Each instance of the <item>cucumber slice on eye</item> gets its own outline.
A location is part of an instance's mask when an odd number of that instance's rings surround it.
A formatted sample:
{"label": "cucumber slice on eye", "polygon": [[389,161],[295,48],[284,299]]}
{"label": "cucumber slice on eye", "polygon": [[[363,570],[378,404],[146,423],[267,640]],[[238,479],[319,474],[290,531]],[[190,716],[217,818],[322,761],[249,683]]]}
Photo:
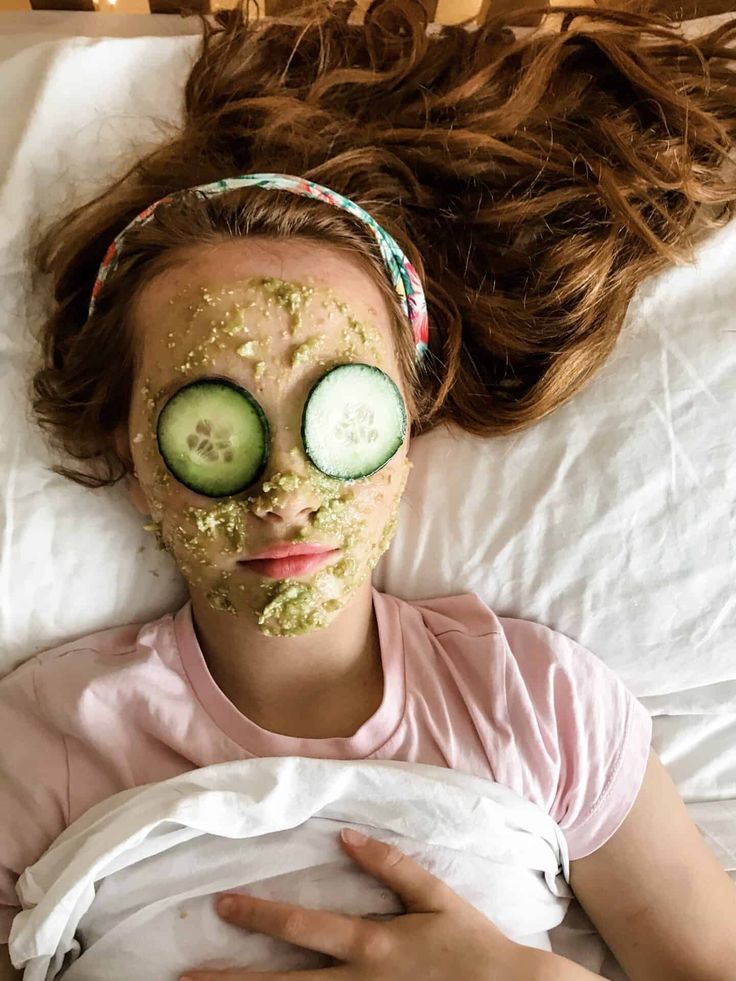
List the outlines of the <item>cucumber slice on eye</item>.
{"label": "cucumber slice on eye", "polygon": [[177,391],[164,407],[157,421],[157,439],[160,452],[168,468],[181,483],[196,493],[211,497],[221,497],[239,493],[251,485],[264,470],[270,449],[270,431],[265,415],[256,400],[244,389],[225,379],[206,379],[190,383]]}
{"label": "cucumber slice on eye", "polygon": [[399,389],[390,377],[376,366],[359,363],[338,365],[326,373],[312,388],[306,402],[302,420],[302,439],[307,456],[318,469],[329,476],[350,480],[369,476],[382,468],[395,455],[405,439],[407,418],[404,402]]}

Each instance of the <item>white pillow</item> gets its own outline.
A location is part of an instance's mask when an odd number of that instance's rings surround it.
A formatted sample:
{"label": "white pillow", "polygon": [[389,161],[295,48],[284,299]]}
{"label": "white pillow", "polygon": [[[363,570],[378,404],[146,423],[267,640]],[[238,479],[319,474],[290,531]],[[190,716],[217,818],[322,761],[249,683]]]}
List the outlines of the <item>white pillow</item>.
{"label": "white pillow", "polygon": [[[489,441],[443,428],[414,441],[413,463],[396,537],[373,577],[376,587],[409,599],[474,590],[498,613],[539,620],[581,641],[608,663],[638,696],[660,698],[656,711],[736,710],[736,622],[734,530],[736,371],[736,222],[717,233],[700,249],[697,267],[670,268],[638,291],[617,349],[596,380],[568,404],[526,432]],[[154,117],[178,124],[183,82],[200,43],[197,35],[115,39],[11,37],[0,34],[0,118],[6,120],[0,140],[0,409],[4,423],[0,444],[4,528],[0,572],[0,676],[36,652],[104,627],[151,619],[184,603],[187,589],[168,554],[159,552],[121,485],[93,492],[47,471],[52,461],[30,415],[27,392],[36,329],[50,296],[31,290],[26,249],[38,214],[43,220],[99,191],[137,153],[167,136]]]}

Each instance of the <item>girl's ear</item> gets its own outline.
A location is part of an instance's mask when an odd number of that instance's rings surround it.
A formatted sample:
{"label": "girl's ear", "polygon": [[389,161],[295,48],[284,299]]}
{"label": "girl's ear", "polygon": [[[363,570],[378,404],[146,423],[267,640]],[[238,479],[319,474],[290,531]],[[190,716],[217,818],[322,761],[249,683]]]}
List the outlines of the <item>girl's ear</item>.
{"label": "girl's ear", "polygon": [[114,429],[113,436],[115,448],[119,458],[127,470],[126,481],[132,503],[141,514],[151,517],[151,513],[139,481],[130,449],[128,426],[122,425]]}

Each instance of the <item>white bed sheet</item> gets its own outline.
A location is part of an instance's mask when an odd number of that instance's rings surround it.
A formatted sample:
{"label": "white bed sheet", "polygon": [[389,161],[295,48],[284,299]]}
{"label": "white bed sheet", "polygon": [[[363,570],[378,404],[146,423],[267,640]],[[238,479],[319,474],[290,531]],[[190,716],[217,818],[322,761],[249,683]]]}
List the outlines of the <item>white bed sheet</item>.
{"label": "white bed sheet", "polygon": [[[373,577],[377,588],[408,598],[474,590],[499,614],[539,620],[579,640],[617,671],[654,717],[653,743],[720,862],[736,877],[736,443],[736,221],[704,242],[694,266],[671,268],[641,287],[629,311],[621,342],[598,378],[570,403],[525,433],[487,441],[443,428],[417,440],[397,535]],[[37,325],[50,296],[29,276],[25,252],[35,224],[98,192],[111,176],[122,172],[133,152],[154,145],[180,117],[181,86],[198,45],[197,22],[167,17],[34,13],[0,15],[0,413],[5,421],[0,440],[0,676],[39,650],[107,626],[154,618],[186,600],[185,585],[166,553],[158,552],[121,487],[91,492],[44,470],[53,462],[30,417],[26,388]],[[593,926],[573,903],[565,941],[587,943]]]}
{"label": "white bed sheet", "polygon": [[[17,888],[25,909],[13,921],[10,944],[15,965],[26,965],[25,981],[52,981],[61,965],[67,981],[126,981],[141,976],[148,981],[172,981],[188,968],[296,971],[330,966],[332,958],[259,934],[247,934],[222,922],[213,910],[213,894],[233,889],[274,901],[385,919],[405,912],[401,897],[358,868],[335,840],[339,827],[347,826],[396,845],[479,910],[514,942],[549,951],[549,931],[563,920],[571,898],[567,844],[562,830],[543,809],[501,784],[444,767],[399,761],[352,761],[270,757],[212,765],[153,784],[126,790],[96,804],[62,833],[46,854],[22,875]],[[397,808],[397,800],[412,802]]]}

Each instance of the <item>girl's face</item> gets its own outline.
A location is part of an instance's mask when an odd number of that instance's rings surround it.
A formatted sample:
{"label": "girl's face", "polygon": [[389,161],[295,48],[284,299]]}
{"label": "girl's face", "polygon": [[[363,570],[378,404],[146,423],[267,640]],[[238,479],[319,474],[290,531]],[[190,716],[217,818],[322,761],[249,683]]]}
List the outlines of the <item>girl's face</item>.
{"label": "girl's face", "polygon": [[[405,390],[395,354],[388,311],[378,288],[366,274],[331,247],[282,240],[245,240],[189,251],[182,265],[164,273],[147,285],[136,302],[135,326],[140,368],[134,387],[127,432],[115,433],[120,454],[132,460],[136,473],[130,480],[133,502],[142,513],[151,515],[158,544],[169,552],[190,586],[198,589],[214,609],[251,619],[267,635],[299,635],[326,625],[368,577],[391,541],[408,472],[409,418],[403,443],[386,465],[371,476],[348,481],[326,476],[307,457],[301,436],[302,415],[311,387],[333,366],[354,362],[375,365],[393,380],[405,400]],[[269,425],[271,443],[264,473],[241,493],[215,499],[196,493],[176,478],[159,451],[156,435],[158,416],[177,390],[197,379],[227,378],[255,397]],[[287,579],[274,579],[240,563],[273,544],[307,541],[340,550],[316,570]],[[196,425],[203,442],[212,437],[205,419]]]}

